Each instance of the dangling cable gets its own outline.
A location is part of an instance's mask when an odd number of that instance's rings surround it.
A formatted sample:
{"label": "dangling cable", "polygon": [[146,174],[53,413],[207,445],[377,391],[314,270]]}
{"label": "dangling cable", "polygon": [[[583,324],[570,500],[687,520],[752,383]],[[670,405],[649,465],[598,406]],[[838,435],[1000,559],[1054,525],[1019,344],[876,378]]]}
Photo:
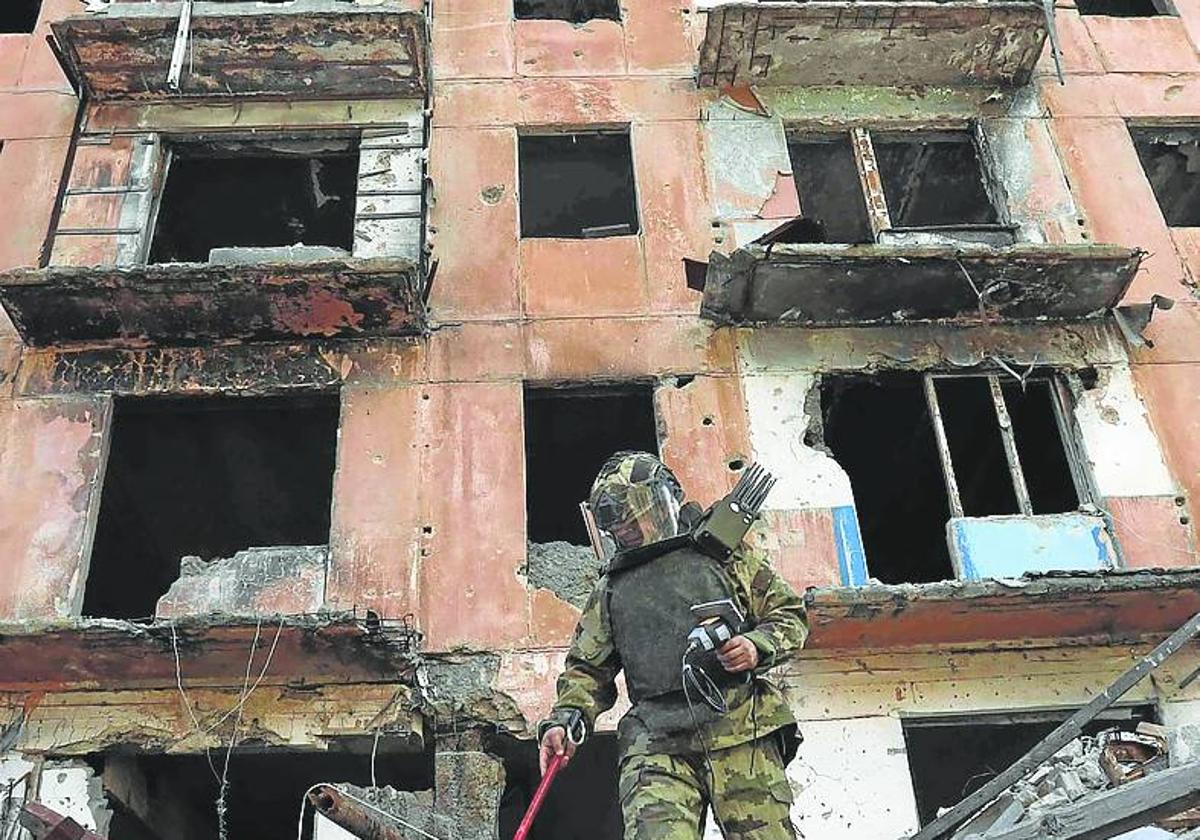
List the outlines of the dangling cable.
{"label": "dangling cable", "polygon": [[[720,714],[724,714],[729,710],[726,699],[714,682],[702,669],[697,669],[687,661],[690,654],[698,648],[694,641],[685,652],[681,664],[681,678],[683,690],[694,732],[701,747],[705,768],[708,774],[709,802],[714,819],[717,823],[723,837],[728,838],[728,834],[716,806],[715,788],[716,784],[715,775],[707,742],[697,719],[689,688],[694,685],[708,705]],[[701,683],[697,673],[701,674],[718,700],[713,700],[711,695]]]}

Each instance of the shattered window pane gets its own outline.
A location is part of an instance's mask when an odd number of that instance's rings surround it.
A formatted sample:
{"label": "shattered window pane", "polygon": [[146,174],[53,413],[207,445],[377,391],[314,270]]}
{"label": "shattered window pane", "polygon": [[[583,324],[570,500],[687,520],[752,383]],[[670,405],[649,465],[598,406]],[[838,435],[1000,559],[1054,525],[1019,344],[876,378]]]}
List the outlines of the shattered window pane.
{"label": "shattered window pane", "polygon": [[523,237],[590,238],[638,233],[638,217],[629,134],[612,132],[520,136],[519,141],[521,233]]}
{"label": "shattered window pane", "polygon": [[514,14],[517,19],[548,19],[568,21],[575,23],[582,23],[594,19],[620,20],[619,0],[514,0]]}
{"label": "shattered window pane", "polygon": [[891,221],[894,227],[912,227],[996,223],[996,211],[986,191],[983,172],[972,136],[967,130],[931,133],[871,133]]}
{"label": "shattered window pane", "polygon": [[827,134],[808,134],[789,137],[789,151],[803,218],[819,223],[824,233],[823,241],[837,243],[868,243],[874,241],[860,179],[849,136],[846,132]]}
{"label": "shattered window pane", "polygon": [[197,145],[176,145],[162,196],[151,253],[151,262],[208,262],[212,248],[248,248],[298,245],[335,247],[349,253],[352,249],[359,153],[311,154],[276,154],[251,148],[238,155]]}
{"label": "shattered window pane", "polygon": [[3,0],[0,4],[0,34],[11,34],[32,33],[37,24],[42,0]]}
{"label": "shattered window pane", "polygon": [[1185,227],[1200,226],[1200,133],[1187,130],[1157,131],[1145,129],[1132,129],[1131,133],[1137,153],[1167,224],[1173,227]]}

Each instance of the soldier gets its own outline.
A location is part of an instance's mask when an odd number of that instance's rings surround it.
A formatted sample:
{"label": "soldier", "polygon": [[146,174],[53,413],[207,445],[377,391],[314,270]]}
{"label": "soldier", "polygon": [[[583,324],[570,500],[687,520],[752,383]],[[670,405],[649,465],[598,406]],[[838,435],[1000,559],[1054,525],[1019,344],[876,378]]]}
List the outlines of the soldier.
{"label": "soldier", "polygon": [[[615,677],[624,669],[632,707],[619,723],[620,768],[619,793],[627,840],[700,840],[706,805],[710,805],[726,840],[792,840],[795,836],[789,813],[793,797],[784,771],[798,744],[795,721],[780,691],[763,674],[802,648],[808,632],[804,603],[758,552],[744,545],[723,561],[702,554],[690,537],[689,515],[678,480],[662,462],[647,453],[619,452],[603,464],[589,498],[597,527],[616,551],[583,611],[557,689],[555,709],[539,728],[542,773],[554,755],[572,756],[576,745],[566,730],[591,732],[597,716],[612,707],[616,699]],[[688,675],[689,635],[696,622],[691,606],[730,599],[747,619],[747,629],[722,644],[706,673]]]}

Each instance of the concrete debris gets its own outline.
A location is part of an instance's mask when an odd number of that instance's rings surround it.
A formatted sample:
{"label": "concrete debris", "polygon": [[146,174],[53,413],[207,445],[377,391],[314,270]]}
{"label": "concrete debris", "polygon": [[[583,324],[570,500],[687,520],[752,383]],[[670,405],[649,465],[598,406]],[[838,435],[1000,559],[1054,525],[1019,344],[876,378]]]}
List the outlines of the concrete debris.
{"label": "concrete debris", "polygon": [[458,731],[473,723],[521,734],[530,727],[513,697],[494,689],[500,665],[500,656],[488,653],[455,653],[428,657],[425,661],[429,687],[422,692],[425,708],[432,717],[437,731]]}
{"label": "concrete debris", "polygon": [[315,613],[320,610],[324,602],[328,546],[279,546],[252,548],[238,552],[230,558],[205,561],[195,555],[182,558],[180,576],[158,602],[156,616],[160,618],[173,618],[189,615],[218,614],[242,616]]}
{"label": "concrete debris", "polygon": [[530,583],[537,588],[548,589],[564,600],[576,607],[582,609],[600,575],[602,564],[591,547],[574,545],[563,540],[544,543],[528,543],[526,575]]}
{"label": "concrete debris", "polygon": [[221,247],[210,249],[208,262],[221,265],[244,264],[318,262],[332,260],[340,260],[350,258],[350,253],[344,249],[331,246],[297,244],[288,246],[258,247]]}

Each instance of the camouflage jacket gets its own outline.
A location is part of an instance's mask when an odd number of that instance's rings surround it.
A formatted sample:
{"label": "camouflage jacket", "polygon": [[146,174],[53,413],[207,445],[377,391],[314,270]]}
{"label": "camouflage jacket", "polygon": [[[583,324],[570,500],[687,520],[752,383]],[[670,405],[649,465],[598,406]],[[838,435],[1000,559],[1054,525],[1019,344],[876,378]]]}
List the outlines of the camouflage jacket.
{"label": "camouflage jacket", "polygon": [[[801,597],[771,568],[763,552],[745,547],[736,551],[724,568],[734,587],[735,598],[755,627],[744,635],[754,643],[760,656],[750,697],[731,707],[727,714],[701,728],[706,748],[721,749],[748,742],[795,722],[781,690],[766,678],[764,673],[787,659],[803,646],[808,634],[807,614]],[[617,699],[615,680],[622,668],[621,655],[615,644],[608,614],[606,592],[608,577],[603,575],[597,583],[581,615],[563,671],[557,682],[557,699],[552,714],[540,727],[542,733],[548,726],[566,721],[572,709],[581,712],[591,733],[597,716],[611,708]],[[694,732],[663,734],[653,732],[640,720],[636,706],[621,719],[618,732],[622,754],[699,752],[702,747]]]}

